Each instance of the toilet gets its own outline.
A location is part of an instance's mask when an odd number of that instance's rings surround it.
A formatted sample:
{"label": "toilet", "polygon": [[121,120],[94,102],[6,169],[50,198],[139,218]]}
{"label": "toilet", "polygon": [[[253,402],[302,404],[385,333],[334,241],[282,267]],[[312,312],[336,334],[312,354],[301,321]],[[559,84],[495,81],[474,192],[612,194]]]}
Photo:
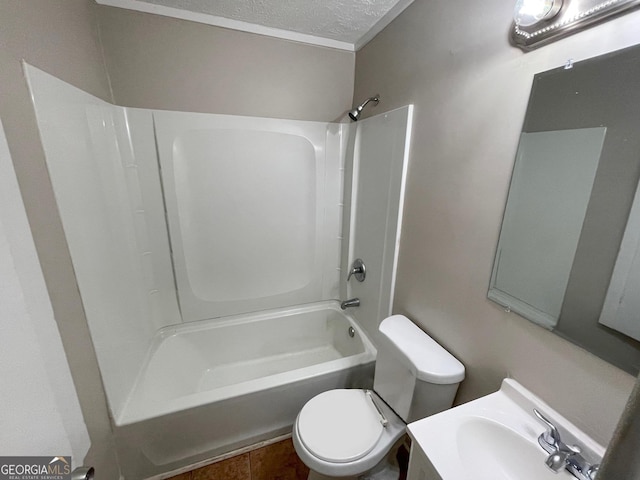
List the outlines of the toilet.
{"label": "toilet", "polygon": [[358,389],[337,389],[321,393],[307,402],[297,416],[292,433],[293,443],[298,456],[312,470],[308,479],[343,478],[389,480],[398,478],[398,472],[389,455],[404,435],[406,424],[450,408],[453,403],[459,384],[464,378],[465,372],[464,366],[441,346],[403,315],[394,315],[381,321],[373,391]]}

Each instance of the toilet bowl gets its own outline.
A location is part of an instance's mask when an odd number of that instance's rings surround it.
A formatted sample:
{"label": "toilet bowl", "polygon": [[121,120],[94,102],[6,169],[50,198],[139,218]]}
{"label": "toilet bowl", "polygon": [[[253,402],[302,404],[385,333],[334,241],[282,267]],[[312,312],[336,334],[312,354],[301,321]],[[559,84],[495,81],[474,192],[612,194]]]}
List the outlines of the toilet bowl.
{"label": "toilet bowl", "polygon": [[[406,426],[403,420],[397,415],[372,391],[370,397],[365,390],[351,389],[339,389],[325,392],[315,397],[306,404],[297,417],[292,434],[294,446],[299,457],[311,470],[329,477],[343,477],[360,475],[376,467],[389,452],[395,443],[404,435]],[[373,403],[375,401],[383,415],[378,413]],[[386,421],[386,426],[383,426],[382,415]]]}
{"label": "toilet bowl", "polygon": [[464,377],[464,366],[408,319],[400,314],[384,319],[380,326],[381,337],[377,357],[373,391],[358,389],[338,389],[324,392],[311,399],[298,414],[292,432],[293,443],[298,456],[311,470],[309,478],[318,478],[317,473],[328,478],[348,477],[366,479],[386,479],[399,478],[388,458],[394,447],[403,437],[407,423],[450,408],[459,384]]}

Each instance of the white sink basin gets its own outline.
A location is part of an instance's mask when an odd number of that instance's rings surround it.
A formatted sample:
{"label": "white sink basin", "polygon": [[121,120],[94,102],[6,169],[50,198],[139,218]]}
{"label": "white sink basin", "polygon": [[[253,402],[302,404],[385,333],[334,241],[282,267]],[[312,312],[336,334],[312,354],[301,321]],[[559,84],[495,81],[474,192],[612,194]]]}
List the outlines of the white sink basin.
{"label": "white sink basin", "polygon": [[498,392],[422,420],[409,424],[408,431],[413,440],[426,455],[442,480],[568,480],[575,479],[566,469],[556,474],[544,464],[548,454],[538,445],[537,438],[546,428],[533,414],[533,408],[537,408],[557,426],[565,443],[576,444],[583,448],[582,455],[592,463],[599,463],[604,453],[604,448],[598,444],[533,394],[512,379],[506,379]]}
{"label": "white sink basin", "polygon": [[[457,433],[457,441],[458,453],[463,465],[473,468],[476,477],[504,480],[508,479],[533,478],[540,480],[560,480],[573,477],[566,471],[557,474],[550,470],[544,463],[546,455],[537,444],[496,422],[480,417],[469,417],[460,424]],[[523,470],[527,476],[523,477]]]}

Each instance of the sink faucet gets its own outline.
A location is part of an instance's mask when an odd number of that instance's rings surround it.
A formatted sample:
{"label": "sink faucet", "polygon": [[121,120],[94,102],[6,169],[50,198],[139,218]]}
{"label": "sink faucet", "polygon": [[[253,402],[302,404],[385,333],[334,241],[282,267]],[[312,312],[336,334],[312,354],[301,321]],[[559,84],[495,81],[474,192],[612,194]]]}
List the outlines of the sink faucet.
{"label": "sink faucet", "polygon": [[341,308],[342,310],[346,310],[347,308],[356,307],[360,306],[360,302],[359,298],[351,298],[353,299],[346,300],[341,302]]}
{"label": "sink faucet", "polygon": [[571,474],[579,480],[596,480],[596,476],[599,468],[598,464],[589,464],[587,460],[581,455],[581,450],[578,446],[565,444],[561,439],[559,432],[555,425],[546,418],[537,410],[537,409],[533,409],[534,414],[549,428],[538,437],[538,444],[549,454],[544,463],[552,470],[557,473],[564,469],[568,470]]}

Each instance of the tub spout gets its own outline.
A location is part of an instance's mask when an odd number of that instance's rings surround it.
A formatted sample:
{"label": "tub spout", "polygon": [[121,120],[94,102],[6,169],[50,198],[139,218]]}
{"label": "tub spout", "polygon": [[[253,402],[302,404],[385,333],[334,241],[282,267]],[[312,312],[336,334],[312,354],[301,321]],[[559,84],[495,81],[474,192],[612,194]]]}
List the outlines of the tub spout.
{"label": "tub spout", "polygon": [[347,308],[356,307],[360,306],[360,302],[359,298],[354,298],[352,299],[346,300],[341,302],[341,308],[342,310],[346,310]]}

